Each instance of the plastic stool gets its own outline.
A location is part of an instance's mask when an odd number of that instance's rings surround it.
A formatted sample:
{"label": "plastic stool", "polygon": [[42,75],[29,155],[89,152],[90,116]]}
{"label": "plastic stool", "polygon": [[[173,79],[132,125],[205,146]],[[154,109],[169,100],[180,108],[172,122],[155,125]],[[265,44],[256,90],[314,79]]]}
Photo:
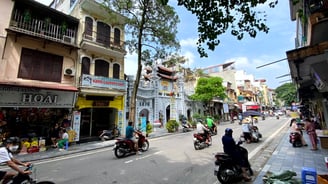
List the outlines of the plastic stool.
{"label": "plastic stool", "polygon": [[313,168],[303,167],[302,170],[302,184],[317,184],[317,173],[315,168]]}

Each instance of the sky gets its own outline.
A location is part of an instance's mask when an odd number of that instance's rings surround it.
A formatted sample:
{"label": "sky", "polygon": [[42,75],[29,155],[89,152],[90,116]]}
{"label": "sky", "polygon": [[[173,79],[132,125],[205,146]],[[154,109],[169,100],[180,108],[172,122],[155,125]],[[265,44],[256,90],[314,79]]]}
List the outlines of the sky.
{"label": "sky", "polygon": [[[290,17],[289,2],[284,0],[279,1],[278,5],[273,9],[263,5],[259,7],[261,10],[265,10],[267,15],[267,21],[266,23],[270,29],[268,33],[258,32],[256,38],[252,38],[247,35],[242,40],[238,40],[228,32],[224,35],[219,36],[221,42],[219,46],[216,47],[215,51],[208,51],[208,58],[201,58],[197,50],[196,42],[198,38],[197,25],[197,18],[189,12],[184,7],[176,6],[176,0],[170,0],[170,5],[174,6],[180,19],[177,37],[180,43],[181,47],[180,55],[188,58],[188,63],[184,66],[193,69],[198,68],[202,68],[234,61],[237,70],[244,70],[248,74],[254,75],[255,79],[266,79],[268,87],[274,89],[290,79],[289,76],[277,79],[277,77],[288,74],[290,73],[287,60],[283,61],[257,69],[256,67],[282,59],[286,59],[286,51],[293,50],[295,46],[296,23],[291,21]],[[137,62],[137,58],[136,54],[131,55],[127,54],[125,58],[125,74],[130,75],[136,75]],[[51,0],[37,0],[40,2],[48,5]]]}

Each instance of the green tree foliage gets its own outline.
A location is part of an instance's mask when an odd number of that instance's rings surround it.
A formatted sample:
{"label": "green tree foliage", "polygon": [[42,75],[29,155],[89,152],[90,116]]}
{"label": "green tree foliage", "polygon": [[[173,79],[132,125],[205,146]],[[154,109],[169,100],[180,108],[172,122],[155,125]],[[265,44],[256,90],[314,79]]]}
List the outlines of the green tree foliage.
{"label": "green tree foliage", "polygon": [[226,99],[226,94],[225,92],[226,90],[224,86],[222,85],[223,79],[219,77],[202,77],[198,79],[197,85],[195,91],[195,95],[194,93],[191,97],[191,99],[198,101],[201,101],[207,104],[215,97],[217,97],[223,100],[225,97]]}
{"label": "green tree foliage", "polygon": [[275,89],[275,92],[278,100],[282,101],[286,104],[284,105],[289,105],[293,102],[296,102],[297,100],[297,95],[296,86],[292,83],[286,83],[282,85]]}
{"label": "green tree foliage", "polygon": [[[158,59],[164,59],[180,48],[179,43],[176,38],[177,30],[177,26],[179,19],[173,7],[166,4],[168,3],[161,0],[104,0],[104,6],[108,8],[108,10],[113,10],[118,13],[119,13],[127,18],[126,39],[126,44],[130,53],[137,53],[137,59],[138,67],[136,71],[136,80],[134,84],[129,111],[129,121],[135,122],[136,106],[136,98],[142,70],[142,62],[150,63]],[[110,19],[115,21],[115,13],[111,13]]]}
{"label": "green tree foliage", "polygon": [[[198,46],[198,51],[201,57],[208,57],[203,44],[206,44],[208,49],[213,51],[220,43],[220,39],[218,37],[228,31],[239,40],[243,39],[245,33],[252,37],[256,37],[258,31],[268,33],[269,29],[266,25],[266,13],[263,11],[259,11],[263,8],[258,8],[258,6],[266,5],[273,9],[278,2],[278,0],[178,0],[178,5],[183,6],[198,18],[198,28],[199,36],[197,44]],[[162,0],[163,3],[167,3],[167,0]]]}

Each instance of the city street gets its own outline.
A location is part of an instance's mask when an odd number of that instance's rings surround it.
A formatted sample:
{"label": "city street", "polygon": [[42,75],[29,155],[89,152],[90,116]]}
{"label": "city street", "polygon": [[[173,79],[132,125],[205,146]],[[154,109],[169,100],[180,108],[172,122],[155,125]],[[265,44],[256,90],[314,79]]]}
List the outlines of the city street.
{"label": "city street", "polygon": [[[193,184],[206,183],[210,184],[219,183],[213,173],[213,153],[217,152],[222,150],[221,138],[225,128],[230,126],[234,131],[234,139],[238,138],[241,133],[241,126],[237,123],[231,124],[226,122],[218,126],[218,135],[213,136],[213,144],[211,147],[196,151],[193,146],[193,132],[181,133],[163,137],[155,138],[150,140],[150,150],[140,155],[134,155],[121,159],[117,159],[114,155],[111,147],[52,159],[35,162],[37,177],[39,181],[46,180],[53,181],[58,184],[74,184],[78,183],[82,184],[99,183],[97,184],[112,183],[130,184],[137,183],[187,183]],[[287,118],[282,118],[278,120],[274,118],[268,118],[264,121],[260,120],[258,126],[263,136],[262,140],[258,143],[246,144],[243,145],[249,150],[249,154],[252,162],[266,162],[263,160],[257,160],[253,158],[271,140],[278,134],[281,127],[286,127]]]}

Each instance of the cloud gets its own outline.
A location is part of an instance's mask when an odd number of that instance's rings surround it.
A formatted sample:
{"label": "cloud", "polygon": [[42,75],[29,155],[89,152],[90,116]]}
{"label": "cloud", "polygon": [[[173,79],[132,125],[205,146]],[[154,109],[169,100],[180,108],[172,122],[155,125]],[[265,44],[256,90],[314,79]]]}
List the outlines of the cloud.
{"label": "cloud", "polygon": [[187,38],[189,39],[184,39],[180,41],[181,48],[182,47],[196,47],[197,45],[196,44],[198,40],[198,38]]}
{"label": "cloud", "polygon": [[137,72],[138,65],[137,64],[137,54],[135,53],[131,55],[129,53],[125,58],[124,69],[124,73],[127,75],[133,75],[135,76]]}
{"label": "cloud", "polygon": [[194,64],[195,60],[195,56],[193,52],[187,51],[183,53],[182,56],[183,56],[189,60],[182,66],[189,68],[191,68]]}

